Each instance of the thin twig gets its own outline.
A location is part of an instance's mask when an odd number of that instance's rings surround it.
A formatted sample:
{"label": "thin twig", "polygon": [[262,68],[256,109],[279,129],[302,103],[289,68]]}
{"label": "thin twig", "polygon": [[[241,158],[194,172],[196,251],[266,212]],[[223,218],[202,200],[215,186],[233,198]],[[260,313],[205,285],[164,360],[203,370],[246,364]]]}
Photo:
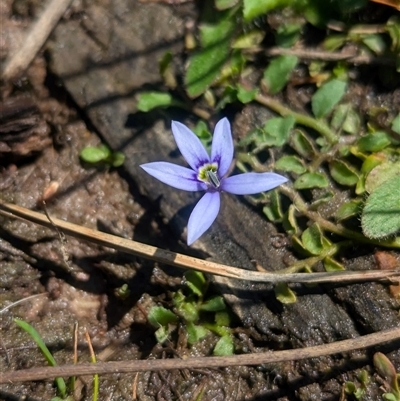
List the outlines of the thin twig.
{"label": "thin twig", "polygon": [[[58,219],[52,218],[53,223],[66,234],[113,248],[117,250],[177,267],[196,270],[206,273],[248,281],[275,283],[338,283],[342,284],[351,282],[383,280],[388,281],[396,280],[394,276],[400,276],[400,270],[388,270],[352,271],[317,273],[298,273],[286,274],[251,271],[212,262],[165,250],[155,247],[94,230]],[[44,215],[16,205],[5,203],[0,203],[0,215],[4,211],[13,215],[47,227],[52,228],[51,224]]]}
{"label": "thin twig", "polygon": [[72,2],[74,0],[49,0],[49,2],[46,6],[45,9],[27,33],[20,48],[14,53],[9,56],[5,63],[1,75],[1,79],[8,80],[16,76],[22,72],[27,68],[43,45],[61,17]]}
{"label": "thin twig", "polygon": [[291,116],[295,118],[296,123],[313,129],[319,133],[323,136],[332,144],[338,142],[338,137],[330,128],[325,122],[321,120],[317,120],[310,116],[296,112],[292,110],[285,106],[277,100],[267,96],[259,94],[255,95],[255,101],[263,105],[279,114],[284,117],[287,116]]}
{"label": "thin twig", "polygon": [[293,55],[305,60],[319,60],[331,62],[340,61],[345,61],[352,64],[386,65],[394,65],[395,61],[394,58],[385,57],[366,54],[360,54],[340,52],[335,52],[320,50],[312,48],[302,48],[298,49],[294,48],[287,48],[273,47],[268,49],[258,48],[250,49],[251,52],[264,52],[269,57],[284,55]]}
{"label": "thin twig", "polygon": [[212,368],[232,366],[257,365],[306,359],[347,352],[370,347],[400,338],[400,328],[394,328],[359,337],[322,345],[290,350],[276,351],[219,357],[205,357],[178,359],[141,360],[92,363],[51,367],[42,367],[2,373],[0,377],[0,383],[30,381],[64,377],[100,374],[123,373],[180,369]]}

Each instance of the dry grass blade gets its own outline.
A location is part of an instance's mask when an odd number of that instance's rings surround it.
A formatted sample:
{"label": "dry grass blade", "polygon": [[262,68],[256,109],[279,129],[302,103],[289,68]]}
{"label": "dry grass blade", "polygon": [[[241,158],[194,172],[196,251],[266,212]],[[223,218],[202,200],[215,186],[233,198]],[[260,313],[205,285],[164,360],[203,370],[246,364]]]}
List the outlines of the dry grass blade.
{"label": "dry grass blade", "polygon": [[375,270],[358,272],[353,271],[318,273],[301,273],[285,274],[251,271],[212,262],[169,251],[112,235],[104,233],[54,218],[51,223],[44,215],[19,206],[7,203],[0,203],[0,212],[8,216],[12,215],[51,228],[55,225],[66,234],[77,237],[122,251],[166,264],[188,269],[192,269],[207,273],[249,281],[275,283],[338,283],[342,284],[352,282],[383,280],[388,281],[400,281],[394,277],[400,277],[400,270]]}
{"label": "dry grass blade", "polygon": [[119,373],[125,373],[179,369],[214,368],[232,366],[255,365],[305,359],[318,357],[361,349],[378,345],[386,342],[400,339],[400,328],[395,328],[376,333],[323,345],[291,350],[277,351],[220,357],[204,357],[181,359],[139,360],[129,361],[108,362],[93,364],[88,363],[75,365],[68,365],[53,367],[42,367],[10,372],[5,372],[0,375],[0,383],[29,381],[55,378],[59,376],[67,377],[75,375],[85,375]]}

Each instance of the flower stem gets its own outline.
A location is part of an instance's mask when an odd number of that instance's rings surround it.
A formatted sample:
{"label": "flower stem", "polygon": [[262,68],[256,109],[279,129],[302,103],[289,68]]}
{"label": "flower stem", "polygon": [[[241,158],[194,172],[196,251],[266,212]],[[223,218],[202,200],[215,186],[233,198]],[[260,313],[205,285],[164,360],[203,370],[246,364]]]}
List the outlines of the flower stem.
{"label": "flower stem", "polygon": [[295,112],[282,104],[278,101],[269,97],[259,94],[255,95],[255,101],[265,106],[278,113],[282,116],[291,116],[295,118],[296,123],[313,129],[319,133],[324,137],[332,144],[337,143],[338,141],[338,137],[329,127],[325,122],[316,119],[307,115]]}
{"label": "flower stem", "polygon": [[281,185],[279,189],[282,193],[289,197],[298,211],[310,219],[316,222],[322,229],[336,234],[346,238],[364,243],[390,248],[400,248],[400,237],[397,237],[391,240],[380,241],[367,238],[362,233],[348,229],[340,224],[333,223],[323,218],[322,216],[315,212],[309,211],[308,206],[301,198],[298,192],[285,185]]}

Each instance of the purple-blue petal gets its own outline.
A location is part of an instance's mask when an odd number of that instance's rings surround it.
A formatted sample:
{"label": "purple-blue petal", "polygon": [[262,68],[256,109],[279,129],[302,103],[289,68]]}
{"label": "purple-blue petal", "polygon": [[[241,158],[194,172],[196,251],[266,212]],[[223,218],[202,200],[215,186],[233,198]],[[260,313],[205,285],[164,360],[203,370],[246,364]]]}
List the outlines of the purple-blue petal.
{"label": "purple-blue petal", "polygon": [[199,201],[196,205],[190,216],[188,224],[187,242],[189,246],[200,237],[212,224],[216,218],[218,214],[220,207],[220,192],[207,192]]}
{"label": "purple-blue petal", "polygon": [[233,159],[234,149],[231,131],[230,124],[227,118],[223,118],[216,124],[213,137],[211,155],[211,161],[219,164],[218,174],[221,178],[227,173],[229,169]]}
{"label": "purple-blue petal", "polygon": [[210,158],[206,150],[198,137],[188,128],[183,124],[179,122],[172,121],[172,131],[177,145],[181,153],[185,159],[192,169],[196,171],[204,164],[209,162]]}
{"label": "purple-blue petal", "polygon": [[264,173],[246,173],[224,178],[221,183],[221,189],[227,192],[238,195],[247,195],[254,194],[270,190],[288,181],[289,180],[285,177],[275,173],[266,172]]}
{"label": "purple-blue petal", "polygon": [[167,162],[153,162],[140,165],[141,168],[149,174],[162,182],[175,188],[187,191],[195,191],[206,190],[207,188],[206,184],[198,180],[196,172],[188,168],[177,165]]}

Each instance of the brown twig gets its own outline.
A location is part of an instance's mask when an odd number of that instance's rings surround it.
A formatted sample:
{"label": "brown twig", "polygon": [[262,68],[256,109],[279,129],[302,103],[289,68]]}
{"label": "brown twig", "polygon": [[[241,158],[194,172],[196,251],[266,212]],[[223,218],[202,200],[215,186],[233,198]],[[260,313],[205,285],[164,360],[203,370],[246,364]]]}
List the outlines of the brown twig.
{"label": "brown twig", "polygon": [[48,379],[62,376],[64,377],[100,374],[123,373],[180,369],[212,368],[232,366],[257,365],[313,358],[356,350],[370,347],[400,338],[400,328],[394,328],[355,338],[322,345],[304,348],[280,351],[276,351],[221,357],[204,357],[181,359],[138,360],[130,361],[104,362],[94,364],[90,363],[52,367],[42,367],[3,373],[0,377],[0,383],[30,381]]}
{"label": "brown twig", "polygon": [[[53,223],[66,234],[74,236],[128,253],[170,265],[237,279],[248,281],[276,283],[338,283],[342,284],[352,282],[382,280],[390,281],[395,280],[395,276],[400,276],[400,270],[388,270],[352,271],[317,273],[290,273],[286,274],[252,271],[225,265],[180,254],[101,232],[58,219],[52,218]],[[0,213],[9,216],[9,213],[17,217],[51,228],[54,227],[44,215],[16,205],[5,203],[0,203]]]}
{"label": "brown twig", "polygon": [[315,49],[305,48],[295,49],[297,48],[288,48],[272,47],[268,49],[260,48],[256,48],[247,50],[253,52],[263,52],[268,57],[283,55],[293,55],[298,57],[303,60],[319,60],[331,62],[340,61],[345,61],[354,64],[386,65],[394,65],[394,59],[389,57],[385,57],[366,54],[360,55],[360,54],[340,52],[334,52]]}
{"label": "brown twig", "polygon": [[8,80],[16,76],[22,72],[27,68],[43,45],[61,17],[72,2],[74,0],[49,0],[49,2],[46,6],[45,9],[27,33],[20,48],[15,52],[9,56],[5,63],[1,75],[1,79]]}

